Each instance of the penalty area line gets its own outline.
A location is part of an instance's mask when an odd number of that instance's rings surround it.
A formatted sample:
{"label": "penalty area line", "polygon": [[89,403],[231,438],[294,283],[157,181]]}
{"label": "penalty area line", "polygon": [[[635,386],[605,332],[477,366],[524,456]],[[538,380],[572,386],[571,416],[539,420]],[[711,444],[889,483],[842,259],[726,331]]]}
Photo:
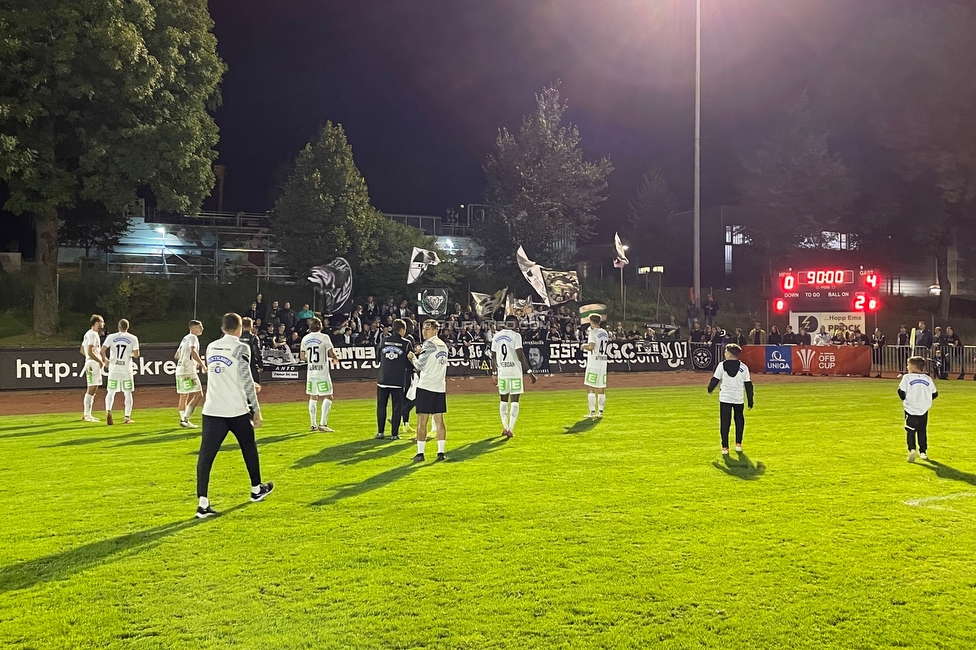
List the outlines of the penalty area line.
{"label": "penalty area line", "polygon": [[913,507],[918,507],[930,504],[963,498],[969,498],[976,497],[976,492],[962,492],[948,495],[927,497],[907,500],[902,502],[906,505]]}

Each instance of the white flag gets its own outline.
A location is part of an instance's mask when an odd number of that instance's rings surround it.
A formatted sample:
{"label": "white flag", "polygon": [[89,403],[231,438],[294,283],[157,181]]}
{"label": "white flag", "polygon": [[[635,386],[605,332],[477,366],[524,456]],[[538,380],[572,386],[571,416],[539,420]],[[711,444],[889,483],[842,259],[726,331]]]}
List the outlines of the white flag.
{"label": "white flag", "polygon": [[614,243],[617,257],[614,262],[614,267],[621,268],[629,263],[626,253],[626,249],[622,243],[618,233],[615,233],[615,238]]}
{"label": "white flag", "polygon": [[517,262],[519,267],[525,278],[536,292],[540,296],[547,306],[550,305],[549,297],[542,272],[543,270],[541,266],[528,259],[522,246],[519,246],[517,253]]}
{"label": "white flag", "polygon": [[414,247],[412,252],[410,265],[408,270],[407,285],[416,282],[429,266],[433,266],[439,264],[440,260],[436,253],[432,251]]}

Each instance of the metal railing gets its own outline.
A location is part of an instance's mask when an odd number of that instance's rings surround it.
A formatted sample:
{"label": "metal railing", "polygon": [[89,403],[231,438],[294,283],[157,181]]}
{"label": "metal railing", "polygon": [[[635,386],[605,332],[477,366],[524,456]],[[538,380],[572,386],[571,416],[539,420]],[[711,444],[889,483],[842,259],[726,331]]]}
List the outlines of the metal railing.
{"label": "metal railing", "polygon": [[885,346],[873,349],[872,364],[872,374],[877,376],[883,373],[905,373],[907,369],[907,359],[912,356],[920,356],[929,360],[928,373],[941,379],[957,378],[962,379],[967,374],[976,374],[976,346],[934,346],[930,348],[917,346]]}

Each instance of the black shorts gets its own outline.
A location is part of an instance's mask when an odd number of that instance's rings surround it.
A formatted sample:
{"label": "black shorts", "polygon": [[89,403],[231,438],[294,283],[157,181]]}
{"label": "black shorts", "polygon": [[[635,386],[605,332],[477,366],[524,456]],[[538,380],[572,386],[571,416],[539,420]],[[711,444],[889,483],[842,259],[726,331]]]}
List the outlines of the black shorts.
{"label": "black shorts", "polygon": [[428,391],[424,389],[418,388],[416,392],[415,408],[418,414],[439,414],[446,413],[447,409],[446,402],[446,393]]}

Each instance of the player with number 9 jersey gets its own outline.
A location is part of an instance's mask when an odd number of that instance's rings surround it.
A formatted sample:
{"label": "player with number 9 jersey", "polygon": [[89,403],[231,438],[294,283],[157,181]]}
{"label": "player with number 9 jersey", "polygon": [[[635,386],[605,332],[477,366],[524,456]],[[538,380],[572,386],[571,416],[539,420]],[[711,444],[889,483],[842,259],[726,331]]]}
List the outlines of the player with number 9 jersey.
{"label": "player with number 9 jersey", "polygon": [[500,331],[493,337],[491,345],[491,352],[497,365],[498,387],[500,394],[513,394],[517,395],[523,393],[523,372],[522,363],[517,352],[523,349],[523,341],[520,333],[510,329],[505,329]]}

